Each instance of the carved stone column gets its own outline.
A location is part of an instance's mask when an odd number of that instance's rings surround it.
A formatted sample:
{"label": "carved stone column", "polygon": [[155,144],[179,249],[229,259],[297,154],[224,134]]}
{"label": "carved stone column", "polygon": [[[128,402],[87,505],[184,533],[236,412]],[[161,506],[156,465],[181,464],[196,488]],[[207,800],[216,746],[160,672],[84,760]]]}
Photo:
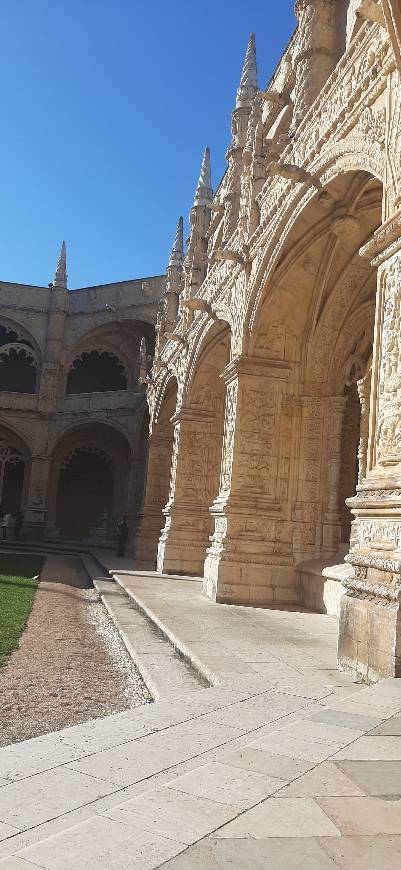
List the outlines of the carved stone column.
{"label": "carved stone column", "polygon": [[299,601],[299,576],[292,568],[292,524],[284,509],[289,497],[288,488],[290,484],[291,416],[286,407],[286,384],[289,374],[289,367],[284,363],[246,357],[235,360],[226,367],[225,376],[227,386],[224,435],[219,495],[210,509],[214,520],[214,532],[207,554],[204,571],[204,591],[211,599],[221,602],[243,604],[268,604],[274,601]]}
{"label": "carved stone column", "polygon": [[361,252],[365,256],[369,256],[373,265],[378,267],[378,281],[370,406],[369,442],[365,475],[361,480],[355,497],[347,502],[355,517],[352,533],[350,554],[345,558],[354,568],[355,576],[346,582],[346,593],[342,598],[339,640],[339,663],[344,669],[356,671],[368,679],[375,679],[379,676],[401,676],[401,617],[400,612],[401,590],[401,213],[378,230],[373,239]]}
{"label": "carved stone column", "polygon": [[338,49],[338,23],[337,18],[339,13],[337,0],[296,0],[295,7],[295,13],[299,22],[297,40],[297,47],[294,60],[296,77],[293,97],[294,105],[294,114],[293,129],[297,126],[309,109],[334,68],[337,59]]}
{"label": "carved stone column", "polygon": [[220,463],[222,436],[213,413],[191,408],[183,408],[177,414],[174,421],[174,435],[169,500],[163,512],[165,516],[165,525],[159,541],[157,568],[159,572],[202,575],[206,551],[212,529],[212,522],[209,509],[218,487],[218,471]]}
{"label": "carved stone column", "polygon": [[172,451],[172,437],[169,431],[160,432],[156,430],[149,439],[149,448],[144,499],[139,522],[139,530],[136,541],[136,556],[139,560],[156,562],[158,543],[164,519],[162,512],[168,498]]}
{"label": "carved stone column", "polygon": [[341,542],[342,509],[341,500],[341,475],[344,419],[347,403],[347,396],[331,397],[328,403],[328,415],[327,466],[328,494],[326,510],[323,521],[323,551],[329,554],[334,554]]}
{"label": "carved stone column", "polygon": [[358,380],[357,387],[361,410],[360,425],[360,437],[358,449],[358,484],[361,484],[366,475],[367,467],[367,459],[369,432],[369,415],[370,403],[371,381],[371,371],[369,371],[364,378]]}

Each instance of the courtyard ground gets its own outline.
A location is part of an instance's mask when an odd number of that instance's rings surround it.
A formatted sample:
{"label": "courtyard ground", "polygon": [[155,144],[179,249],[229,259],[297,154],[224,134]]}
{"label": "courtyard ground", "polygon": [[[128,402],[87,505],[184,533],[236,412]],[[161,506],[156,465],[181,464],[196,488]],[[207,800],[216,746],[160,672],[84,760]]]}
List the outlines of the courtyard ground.
{"label": "courtyard ground", "polygon": [[[6,745],[96,717],[123,710],[150,700],[149,694],[82,566],[78,558],[52,555],[47,557],[26,629],[22,635],[19,645],[0,672],[0,745]],[[2,565],[9,561],[17,566],[38,570],[42,560],[1,554]],[[21,596],[26,599],[26,592],[35,593],[35,587],[22,588],[20,584],[13,587],[17,592],[14,610],[21,609]]]}
{"label": "courtyard ground", "polygon": [[213,687],[179,694],[174,698],[99,719],[0,750],[0,870],[121,870],[267,870],[393,870],[401,864],[401,681],[387,680],[371,687],[353,683],[351,677],[335,671],[337,626],[334,618],[305,612],[217,606],[202,597],[200,582],[130,570],[127,563],[117,576],[138,608],[142,607],[176,646],[216,682]]}
{"label": "courtyard ground", "polygon": [[36,592],[38,579],[44,560],[39,557],[13,554],[1,554],[0,559],[0,668],[5,666],[9,655],[13,652],[25,627],[32,607]]}

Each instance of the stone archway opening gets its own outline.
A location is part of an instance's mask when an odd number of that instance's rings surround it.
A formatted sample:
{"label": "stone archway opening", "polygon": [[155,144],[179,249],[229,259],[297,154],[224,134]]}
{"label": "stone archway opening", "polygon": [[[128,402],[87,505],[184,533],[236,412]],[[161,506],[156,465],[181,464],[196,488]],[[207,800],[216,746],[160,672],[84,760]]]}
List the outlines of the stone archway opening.
{"label": "stone archway opening", "polygon": [[0,426],[0,510],[4,513],[9,513],[14,517],[20,512],[24,512],[27,496],[31,462],[31,456],[28,448],[23,440],[6,427]]}
{"label": "stone archway opening", "polygon": [[80,356],[75,359],[68,374],[66,389],[67,395],[97,392],[113,392],[127,389],[127,376],[124,365],[115,354],[107,351],[83,351]]}
{"label": "stone archway opening", "polygon": [[53,453],[49,478],[47,534],[81,538],[91,537],[105,543],[112,541],[117,520],[123,514],[130,514],[131,480],[133,472],[133,459],[130,447],[124,436],[114,428],[99,422],[81,425],[65,434],[58,443]]}
{"label": "stone archway opening", "polygon": [[38,359],[33,344],[21,330],[0,324],[0,391],[20,393],[35,393],[37,385]]}
{"label": "stone archway opening", "polygon": [[56,510],[56,525],[62,536],[71,537],[85,537],[90,535],[91,531],[101,527],[105,517],[111,517],[113,505],[114,477],[114,466],[108,454],[98,448],[91,448],[83,446],[74,449],[64,459],[61,466],[57,495]]}
{"label": "stone archway opening", "polygon": [[366,430],[369,398],[361,414],[360,392],[372,351],[377,279],[376,270],[358,253],[381,222],[382,185],[364,170],[341,174],[311,200],[294,223],[263,295],[257,313],[253,312],[247,353],[233,374],[235,441],[224,448],[231,451],[229,494],[220,499],[225,508],[216,514],[216,529],[208,566],[212,598],[235,603],[273,603],[300,604],[324,610],[322,567],[341,561],[349,545],[350,514],[344,500],[354,494],[357,481],[356,457],[363,469],[367,449]]}
{"label": "stone archway opening", "polygon": [[347,499],[351,498],[355,493],[360,475],[359,467],[360,463],[361,423],[361,402],[359,397],[357,384],[354,383],[347,387],[345,396],[346,402],[343,431],[341,441],[341,468],[339,486],[339,493],[341,512],[341,531],[340,542],[341,546],[348,547],[351,533],[351,513],[346,503]]}
{"label": "stone archway opening", "polygon": [[21,511],[22,504],[25,474],[25,461],[22,453],[19,449],[0,437],[0,510],[4,513],[9,513],[14,516]]}

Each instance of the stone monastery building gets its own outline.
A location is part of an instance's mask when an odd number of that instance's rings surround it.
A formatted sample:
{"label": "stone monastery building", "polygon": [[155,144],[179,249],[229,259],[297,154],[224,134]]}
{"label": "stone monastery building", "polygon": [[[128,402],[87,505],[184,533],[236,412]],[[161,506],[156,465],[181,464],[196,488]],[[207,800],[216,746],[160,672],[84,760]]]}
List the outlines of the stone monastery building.
{"label": "stone monastery building", "polygon": [[139,383],[140,342],[144,337],[151,351],[154,344],[154,322],[165,284],[164,276],[82,289],[72,292],[67,291],[66,252],[63,244],[54,280],[48,287],[35,287],[2,282],[0,286],[0,505],[2,512],[24,512],[23,537],[61,536],[108,540],[119,515],[127,513],[131,528],[135,528],[142,497],[149,421],[144,387]]}
{"label": "stone monastery building", "polygon": [[[258,83],[254,36],[250,38],[234,108],[226,174],[213,195],[209,152],[206,148],[190,217],[189,247],[184,251],[181,219],[168,266],[166,290],[157,314],[155,358],[150,372],[143,361],[141,379],[148,382],[150,434],[146,483],[136,544],[138,558],[156,561],[159,572],[203,575],[204,593],[215,601],[259,606],[296,605],[340,614],[339,663],[371,679],[382,674],[401,676],[401,7],[396,0],[296,0],[298,26],[268,86]],[[82,472],[102,481],[102,503],[113,516],[124,505],[132,517],[138,512],[144,462],[146,417],[138,373],[139,340],[144,335],[151,350],[151,326],[164,285],[161,278],[66,293],[63,255],[51,289],[3,286],[2,408],[4,488],[23,478],[23,502],[28,521],[62,533],[85,532],[80,514],[68,519]],[[26,390],[13,391],[15,365],[23,366]]]}

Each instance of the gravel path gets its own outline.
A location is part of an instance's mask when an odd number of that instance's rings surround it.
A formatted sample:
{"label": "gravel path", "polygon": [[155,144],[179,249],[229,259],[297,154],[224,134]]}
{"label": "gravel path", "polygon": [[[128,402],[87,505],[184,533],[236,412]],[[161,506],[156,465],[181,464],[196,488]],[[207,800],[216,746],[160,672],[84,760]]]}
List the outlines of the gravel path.
{"label": "gravel path", "polygon": [[0,747],[71,725],[147,703],[151,700],[147,689],[132,662],[117,632],[97,594],[91,587],[78,558],[54,555],[47,558],[26,630],[22,636],[19,647],[12,655],[6,667],[0,671]]}

